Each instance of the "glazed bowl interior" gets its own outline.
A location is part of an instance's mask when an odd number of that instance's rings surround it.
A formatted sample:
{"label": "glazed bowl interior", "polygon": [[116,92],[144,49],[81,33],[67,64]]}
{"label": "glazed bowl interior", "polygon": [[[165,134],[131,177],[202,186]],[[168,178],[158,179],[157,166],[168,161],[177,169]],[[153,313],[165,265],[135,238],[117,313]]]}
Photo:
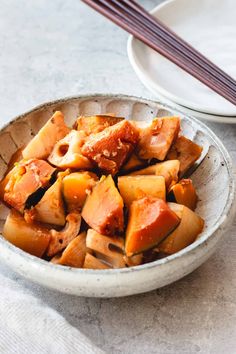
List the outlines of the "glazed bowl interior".
{"label": "glazed bowl interior", "polygon": [[[72,294],[90,296],[102,296],[107,297],[129,295],[146,291],[163,286],[176,280],[195,269],[211,255],[222,236],[229,221],[233,214],[234,188],[234,181],[231,161],[229,155],[220,141],[205,125],[195,119],[158,102],[150,101],[134,97],[119,95],[93,95],[68,98],[48,103],[40,106],[31,111],[20,116],[3,128],[0,133],[0,177],[2,178],[12,155],[17,149],[27,144],[50,117],[55,110],[61,110],[65,116],[66,123],[71,127],[78,115],[85,115],[105,113],[114,113],[119,116],[123,116],[128,119],[141,120],[151,120],[157,116],[180,115],[181,121],[182,133],[203,147],[202,161],[191,177],[196,187],[199,198],[196,212],[205,219],[205,228],[194,243],[181,251],[175,254],[154,262],[131,268],[108,270],[94,270],[78,269],[55,265],[27,254],[9,243],[1,237],[0,242],[1,259],[22,275],[34,281],[58,290]],[[7,208],[0,204],[0,218],[2,227],[8,212]]]}

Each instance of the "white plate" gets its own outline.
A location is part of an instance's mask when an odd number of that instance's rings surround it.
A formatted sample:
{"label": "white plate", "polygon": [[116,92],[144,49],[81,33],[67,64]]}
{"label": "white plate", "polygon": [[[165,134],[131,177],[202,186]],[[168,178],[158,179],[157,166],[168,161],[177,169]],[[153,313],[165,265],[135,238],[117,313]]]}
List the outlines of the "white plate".
{"label": "white plate", "polygon": [[177,104],[173,104],[173,102],[168,99],[160,94],[158,94],[155,90],[149,83],[144,80],[143,79],[143,83],[148,89],[151,92],[162,102],[167,104],[168,105],[173,107],[173,109],[178,109],[180,110],[187,115],[193,116],[196,118],[218,123],[227,124],[236,124],[236,116],[224,116],[209,114],[193,110],[183,106]]}
{"label": "white plate", "polygon": [[[153,262],[130,268],[101,270],[77,269],[52,264],[24,252],[8,242],[0,235],[0,258],[17,272],[35,282],[66,293],[82,296],[107,297],[123,296],[145,292],[171,283],[191,272],[209,258],[216,248],[219,241],[227,236],[227,229],[233,216],[234,186],[234,180],[231,160],[226,150],[220,141],[210,129],[197,120],[158,102],[122,95],[103,95],[99,94],[76,97],[53,101],[38,107],[18,117],[6,126],[0,130],[0,180],[5,172],[11,156],[19,147],[26,144],[49,118],[55,110],[60,110],[64,113],[67,124],[71,126],[79,114],[96,114],[108,112],[112,112],[119,116],[123,116],[137,120],[151,120],[154,116],[173,115],[179,115],[181,119],[181,125],[183,133],[204,147],[203,153],[204,159],[199,167],[194,171],[192,178],[197,188],[199,199],[197,211],[205,220],[205,228],[194,243],[177,253]],[[6,217],[6,208],[0,203],[0,224],[2,225]]]}
{"label": "white plate", "polygon": [[[236,9],[236,0],[170,0],[158,6],[152,11],[153,15],[157,17],[183,38],[232,76],[236,78],[236,23],[235,19]],[[236,106],[227,101],[169,61],[147,46],[135,38],[131,37],[128,44],[128,53],[131,64],[143,83],[152,87],[156,94],[160,94],[181,105],[197,111],[215,115],[230,116],[236,116]]]}

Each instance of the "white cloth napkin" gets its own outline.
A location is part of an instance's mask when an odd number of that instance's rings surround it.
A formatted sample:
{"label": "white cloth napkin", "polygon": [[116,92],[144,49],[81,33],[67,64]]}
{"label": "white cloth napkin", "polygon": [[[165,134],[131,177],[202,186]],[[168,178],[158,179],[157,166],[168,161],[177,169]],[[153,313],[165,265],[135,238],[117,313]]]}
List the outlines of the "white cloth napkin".
{"label": "white cloth napkin", "polygon": [[66,353],[71,354],[75,353],[84,354],[103,354],[105,353],[93,345],[89,339],[72,326],[59,314],[27,291],[15,281],[8,278],[0,273],[0,353],[3,354],[31,354],[58,353],[62,354]]}

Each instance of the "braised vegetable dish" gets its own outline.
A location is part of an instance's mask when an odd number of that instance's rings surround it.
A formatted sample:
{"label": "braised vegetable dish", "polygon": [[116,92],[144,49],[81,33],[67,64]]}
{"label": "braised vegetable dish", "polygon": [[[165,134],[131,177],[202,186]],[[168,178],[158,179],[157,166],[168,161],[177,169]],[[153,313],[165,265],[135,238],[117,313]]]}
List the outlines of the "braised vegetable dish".
{"label": "braised vegetable dish", "polygon": [[191,244],[202,231],[204,226],[204,221],[195,211],[198,199],[192,180],[184,176],[199,158],[202,151],[201,147],[181,134],[180,117],[167,117],[155,118],[149,123],[128,120],[112,115],[79,116],[71,129],[65,124],[64,115],[57,110],[29,143],[14,154],[4,177],[0,183],[0,199],[10,209],[3,230],[3,236],[14,245],[33,255],[55,264],[79,268],[102,269],[130,267],[153,261],[176,252]]}

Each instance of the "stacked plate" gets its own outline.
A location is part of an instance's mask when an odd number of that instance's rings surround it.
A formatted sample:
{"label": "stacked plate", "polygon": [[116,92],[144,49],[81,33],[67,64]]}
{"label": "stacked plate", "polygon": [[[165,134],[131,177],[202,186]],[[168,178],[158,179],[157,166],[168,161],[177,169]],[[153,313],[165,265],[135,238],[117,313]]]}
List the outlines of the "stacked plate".
{"label": "stacked plate", "polygon": [[[169,0],[156,7],[151,13],[163,22],[179,35],[234,78],[236,78],[236,23],[235,19],[236,9],[236,0]],[[175,103],[181,110],[196,117],[212,121],[223,123],[236,123],[236,106],[227,101],[156,52],[132,36],[128,40],[128,53],[131,64],[143,84],[156,96],[163,101]]]}

